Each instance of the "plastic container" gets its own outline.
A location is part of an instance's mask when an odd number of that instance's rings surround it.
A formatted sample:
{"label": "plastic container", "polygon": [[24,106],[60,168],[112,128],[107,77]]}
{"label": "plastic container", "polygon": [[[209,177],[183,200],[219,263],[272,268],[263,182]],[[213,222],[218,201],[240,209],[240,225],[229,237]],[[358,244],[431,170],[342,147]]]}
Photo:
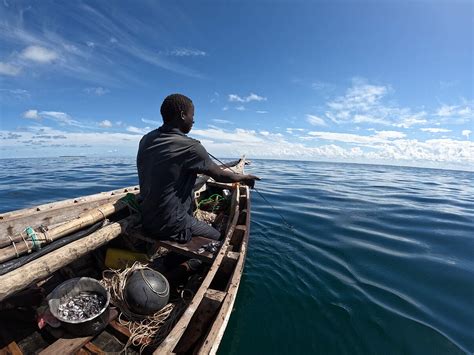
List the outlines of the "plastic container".
{"label": "plastic container", "polygon": [[126,250],[113,248],[108,248],[106,252],[105,264],[108,268],[115,269],[123,269],[134,264],[134,262],[138,261],[143,263],[147,263],[148,259],[146,254],[134,252]]}
{"label": "plastic container", "polygon": [[[69,333],[80,336],[87,336],[95,334],[105,328],[108,323],[109,313],[110,294],[98,281],[92,278],[84,277],[70,279],[64,282],[55,288],[47,297],[47,301],[51,312],[61,323],[61,324]],[[99,313],[89,318],[82,320],[68,320],[63,318],[58,312],[58,308],[62,299],[76,296],[82,292],[94,292],[103,296],[106,300]]]}

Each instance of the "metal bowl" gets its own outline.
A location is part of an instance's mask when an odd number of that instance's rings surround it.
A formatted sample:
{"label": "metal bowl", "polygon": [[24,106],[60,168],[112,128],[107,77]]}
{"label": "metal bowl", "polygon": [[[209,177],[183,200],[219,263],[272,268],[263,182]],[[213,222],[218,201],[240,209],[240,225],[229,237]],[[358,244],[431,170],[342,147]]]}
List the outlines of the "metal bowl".
{"label": "metal bowl", "polygon": [[[61,323],[64,328],[69,332],[75,335],[84,336],[95,334],[102,330],[108,324],[109,312],[110,295],[106,288],[102,285],[96,279],[85,277],[71,279],[64,282],[55,288],[47,297],[47,301],[51,312]],[[65,319],[58,311],[59,305],[64,298],[74,297],[84,292],[94,292],[104,297],[106,301],[97,314],[85,319],[75,320]]]}

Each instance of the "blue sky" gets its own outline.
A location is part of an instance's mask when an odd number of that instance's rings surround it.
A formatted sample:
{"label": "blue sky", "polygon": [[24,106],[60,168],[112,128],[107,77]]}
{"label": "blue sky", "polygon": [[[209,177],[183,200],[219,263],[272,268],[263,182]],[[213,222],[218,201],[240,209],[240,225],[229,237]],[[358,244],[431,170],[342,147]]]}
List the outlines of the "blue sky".
{"label": "blue sky", "polygon": [[474,169],[472,133],[474,112],[473,1],[107,1],[3,1],[0,5],[0,157],[34,157],[68,155],[136,155],[138,141],[143,134],[161,125],[159,108],[164,97],[171,93],[179,92],[191,97],[196,107],[195,126],[190,136],[199,139],[211,153],[223,157],[245,154],[251,158],[266,158],[356,162]]}

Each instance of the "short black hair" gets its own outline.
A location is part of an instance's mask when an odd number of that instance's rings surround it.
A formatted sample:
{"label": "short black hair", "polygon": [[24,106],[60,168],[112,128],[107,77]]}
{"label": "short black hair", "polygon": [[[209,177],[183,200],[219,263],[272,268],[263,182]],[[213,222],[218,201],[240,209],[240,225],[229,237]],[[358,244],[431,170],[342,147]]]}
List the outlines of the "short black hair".
{"label": "short black hair", "polygon": [[171,122],[174,119],[183,111],[183,112],[187,113],[191,107],[192,107],[193,103],[191,99],[181,94],[171,94],[165,98],[161,106],[160,111],[164,122],[167,123]]}

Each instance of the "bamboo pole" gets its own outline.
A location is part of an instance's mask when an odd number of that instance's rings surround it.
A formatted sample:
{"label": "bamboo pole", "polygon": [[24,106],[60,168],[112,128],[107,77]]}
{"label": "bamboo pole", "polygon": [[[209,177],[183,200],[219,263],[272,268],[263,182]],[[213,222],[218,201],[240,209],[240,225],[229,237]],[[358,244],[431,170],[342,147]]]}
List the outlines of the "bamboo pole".
{"label": "bamboo pole", "polygon": [[124,208],[126,204],[119,200],[112,203],[104,204],[92,210],[80,215],[75,219],[64,223],[47,231],[42,231],[34,230],[36,241],[34,241],[24,232],[19,234],[11,239],[10,246],[5,247],[0,249],[0,264],[23,254],[28,253],[35,249],[81,229],[92,225],[97,222]]}
{"label": "bamboo pole", "polygon": [[134,225],[138,221],[138,217],[134,216],[130,216],[117,222],[112,223],[85,237],[56,250],[10,272],[4,275],[0,276],[0,302],[9,296],[47,277],[54,272],[90,252],[107,243],[121,234],[130,226]]}

